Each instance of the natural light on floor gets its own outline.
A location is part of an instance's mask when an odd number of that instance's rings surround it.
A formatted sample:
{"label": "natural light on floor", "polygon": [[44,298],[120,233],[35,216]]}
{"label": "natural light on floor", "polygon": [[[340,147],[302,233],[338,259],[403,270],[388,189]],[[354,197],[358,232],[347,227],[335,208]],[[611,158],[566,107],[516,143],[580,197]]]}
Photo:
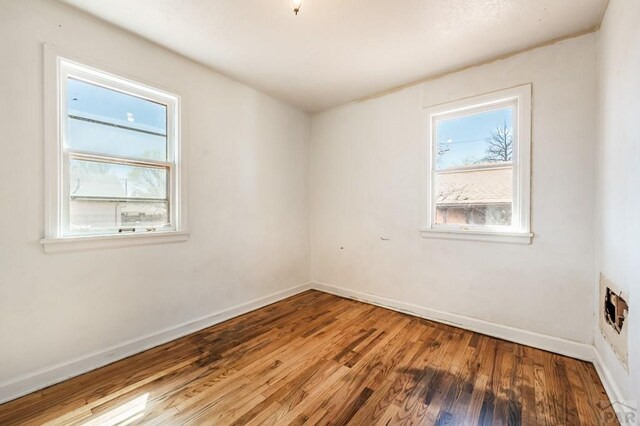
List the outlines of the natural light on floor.
{"label": "natural light on floor", "polygon": [[144,411],[147,405],[149,393],[145,393],[145,394],[117,407],[94,419],[84,424],[84,426],[109,426],[118,425],[123,426],[129,424],[134,421],[139,419],[144,415]]}

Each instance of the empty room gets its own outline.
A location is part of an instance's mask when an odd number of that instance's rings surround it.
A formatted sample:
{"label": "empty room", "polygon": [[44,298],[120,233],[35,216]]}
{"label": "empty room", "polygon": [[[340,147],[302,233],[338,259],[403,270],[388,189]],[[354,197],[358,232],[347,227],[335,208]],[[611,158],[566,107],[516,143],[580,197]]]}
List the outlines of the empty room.
{"label": "empty room", "polygon": [[0,425],[640,425],[640,196],[640,0],[0,0],[0,125],[6,156],[0,171]]}

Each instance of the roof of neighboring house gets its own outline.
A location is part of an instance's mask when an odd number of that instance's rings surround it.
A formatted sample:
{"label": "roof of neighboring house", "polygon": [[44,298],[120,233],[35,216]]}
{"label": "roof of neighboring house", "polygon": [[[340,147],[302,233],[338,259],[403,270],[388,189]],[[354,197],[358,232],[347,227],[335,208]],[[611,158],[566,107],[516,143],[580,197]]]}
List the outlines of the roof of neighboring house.
{"label": "roof of neighboring house", "polygon": [[487,164],[443,172],[437,173],[436,190],[438,194],[436,204],[441,205],[482,204],[499,204],[512,202],[512,190],[513,186],[511,166],[498,166]]}
{"label": "roof of neighboring house", "polygon": [[127,192],[125,186],[118,177],[110,174],[86,172],[82,171],[78,172],[71,172],[71,196],[77,197],[81,197],[85,196],[89,197],[93,196],[108,197],[127,197]]}

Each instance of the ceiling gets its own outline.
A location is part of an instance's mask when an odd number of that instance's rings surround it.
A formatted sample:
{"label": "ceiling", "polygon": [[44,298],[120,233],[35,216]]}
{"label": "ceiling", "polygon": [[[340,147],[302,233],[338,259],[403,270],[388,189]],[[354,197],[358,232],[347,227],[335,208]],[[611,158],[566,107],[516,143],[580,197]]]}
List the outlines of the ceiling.
{"label": "ceiling", "polygon": [[232,78],[310,112],[316,112],[424,78],[569,35],[591,30],[599,24],[607,0],[304,0],[299,15],[294,15],[288,0],[61,0],[204,64]]}

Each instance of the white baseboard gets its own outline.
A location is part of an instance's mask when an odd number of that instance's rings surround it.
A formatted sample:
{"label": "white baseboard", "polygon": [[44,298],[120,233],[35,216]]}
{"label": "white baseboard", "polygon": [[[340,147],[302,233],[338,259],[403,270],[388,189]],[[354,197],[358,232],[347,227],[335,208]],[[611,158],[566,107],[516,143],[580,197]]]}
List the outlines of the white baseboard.
{"label": "white baseboard", "polygon": [[621,401],[625,401],[624,395],[613,378],[613,375],[602,358],[598,350],[594,346],[594,359],[593,363],[597,373],[611,402]]}
{"label": "white baseboard", "polygon": [[582,343],[559,338],[482,320],[437,310],[413,304],[394,300],[384,297],[352,290],[319,282],[312,282],[311,287],[318,290],[355,300],[376,305],[423,318],[439,322],[521,344],[587,361],[593,362],[595,358],[594,346]]}
{"label": "white baseboard", "polygon": [[105,349],[81,356],[71,360],[24,374],[6,381],[0,382],[0,403],[6,402],[27,394],[98,368],[203,329],[273,303],[310,289],[310,283],[306,283],[261,298],[172,327],[123,342]]}

